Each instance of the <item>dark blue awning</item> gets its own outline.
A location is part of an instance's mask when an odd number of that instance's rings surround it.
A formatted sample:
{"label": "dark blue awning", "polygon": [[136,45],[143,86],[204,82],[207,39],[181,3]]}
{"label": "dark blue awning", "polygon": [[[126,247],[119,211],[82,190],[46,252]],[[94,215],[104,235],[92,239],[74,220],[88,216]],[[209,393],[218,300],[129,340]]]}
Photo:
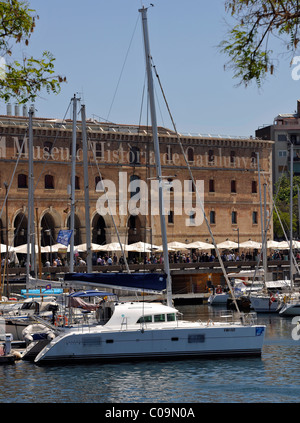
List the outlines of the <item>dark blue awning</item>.
{"label": "dark blue awning", "polygon": [[75,283],[77,285],[79,284],[93,286],[99,286],[114,289],[119,289],[144,292],[160,293],[166,289],[166,275],[153,273],[134,273],[130,274],[126,273],[67,273],[64,278],[65,282]]}

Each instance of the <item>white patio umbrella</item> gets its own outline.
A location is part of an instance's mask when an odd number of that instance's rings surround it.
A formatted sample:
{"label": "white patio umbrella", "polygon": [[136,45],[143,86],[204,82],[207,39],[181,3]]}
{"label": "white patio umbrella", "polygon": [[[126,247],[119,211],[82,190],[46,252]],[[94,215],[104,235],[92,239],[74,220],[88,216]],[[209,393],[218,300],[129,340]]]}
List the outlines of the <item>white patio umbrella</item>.
{"label": "white patio umbrella", "polygon": [[[16,253],[28,254],[27,253],[27,244],[24,244],[14,247]],[[38,247],[39,246],[35,245],[35,253],[38,253]],[[31,243],[30,245],[30,253],[31,251]]]}
{"label": "white patio umbrella", "polygon": [[[282,241],[278,243],[278,247],[276,248],[281,249],[289,249],[290,247],[290,242],[288,241]],[[300,242],[295,240],[293,240],[292,245],[293,248],[300,248]]]}
{"label": "white patio umbrella", "polygon": [[[74,247],[74,249],[80,252],[86,252],[87,250],[87,243],[83,243],[83,244],[78,245]],[[101,249],[102,245],[94,243],[91,243],[91,250],[96,251]]]}
{"label": "white patio umbrella", "polygon": [[240,244],[240,248],[256,249],[260,249],[262,246],[262,244],[261,243],[250,240],[246,241]]}
{"label": "white patio umbrella", "polygon": [[[163,252],[163,245],[159,245],[161,246],[157,246],[159,247],[155,249],[155,252]],[[172,248],[168,246],[168,251],[175,252],[173,251],[178,251],[178,249]]]}
{"label": "white patio umbrella", "polygon": [[[27,254],[27,244],[23,244],[15,247],[11,247],[14,249],[12,250],[9,248],[9,251],[12,251],[18,253]],[[50,247],[51,246],[41,246],[41,253],[46,253],[51,252]],[[39,252],[38,249],[38,245],[35,245],[35,252],[36,254]],[[52,246],[52,252],[56,252],[55,251],[53,247],[55,246]],[[31,244],[30,246],[30,252],[31,250]]]}
{"label": "white patio umbrella", "polygon": [[217,248],[220,249],[235,249],[239,247],[238,243],[228,240],[225,241],[221,243],[217,244]]}
{"label": "white patio umbrella", "polygon": [[[7,249],[6,251],[6,245],[4,244],[0,244],[0,253],[6,253]],[[8,246],[8,250],[9,252],[13,252],[15,251],[15,247],[11,246]]]}
{"label": "white patio umbrella", "polygon": [[[122,251],[119,243],[117,242],[113,242],[105,245],[100,245],[99,247],[99,251]],[[126,245],[124,244],[122,244],[122,247],[125,252],[126,249]]]}
{"label": "white patio umbrella", "polygon": [[174,242],[170,242],[166,245],[168,245],[168,249],[171,248],[177,250],[186,250],[187,248],[187,244],[181,243],[182,242],[172,241]]}
{"label": "white patio umbrella", "polygon": [[[70,245],[66,246],[62,244],[58,243],[51,246],[52,249],[52,252],[58,252],[60,250],[64,250],[68,252],[70,252]],[[49,247],[49,253],[50,251],[50,245]],[[75,251],[75,246],[74,249]]]}
{"label": "white patio umbrella", "polygon": [[127,245],[126,246],[126,251],[141,252],[151,252],[151,248],[154,250],[159,248],[159,246],[158,246],[140,241],[135,243]]}
{"label": "white patio umbrella", "polygon": [[268,240],[270,241],[267,241],[267,248],[270,249],[268,248],[273,249],[277,249],[280,243],[276,241],[272,240]]}
{"label": "white patio umbrella", "polygon": [[213,249],[215,248],[213,244],[206,243],[206,242],[197,241],[192,243],[191,243],[186,246],[189,249],[195,249],[206,250]]}

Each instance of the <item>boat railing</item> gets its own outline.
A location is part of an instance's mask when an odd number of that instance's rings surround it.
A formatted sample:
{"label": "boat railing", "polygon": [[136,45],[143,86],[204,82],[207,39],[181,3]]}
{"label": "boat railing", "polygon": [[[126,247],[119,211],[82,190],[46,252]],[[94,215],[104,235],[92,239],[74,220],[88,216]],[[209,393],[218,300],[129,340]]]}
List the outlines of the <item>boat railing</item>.
{"label": "boat railing", "polygon": [[241,321],[243,325],[249,326],[257,324],[257,313],[253,312],[249,312],[251,313],[241,313]]}
{"label": "boat railing", "polygon": [[230,310],[221,310],[216,312],[215,312],[213,316],[212,317],[213,321],[218,321],[223,323],[232,324],[236,324],[239,319],[244,325],[252,325],[257,323],[257,314],[254,312],[246,313],[242,313],[238,314],[236,311]]}

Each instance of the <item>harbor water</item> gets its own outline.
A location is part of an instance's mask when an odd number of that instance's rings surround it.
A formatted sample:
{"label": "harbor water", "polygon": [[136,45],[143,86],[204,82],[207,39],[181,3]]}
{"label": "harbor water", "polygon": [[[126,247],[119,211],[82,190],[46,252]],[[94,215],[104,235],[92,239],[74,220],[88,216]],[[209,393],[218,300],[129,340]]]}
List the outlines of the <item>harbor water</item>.
{"label": "harbor water", "polygon": [[[292,318],[283,318],[276,314],[260,314],[257,322],[267,326],[265,341],[262,356],[253,358],[188,359],[176,361],[152,361],[105,364],[98,363],[86,364],[39,366],[29,362],[17,361],[14,365],[0,365],[1,384],[0,403],[99,403],[153,403],[162,404],[197,403],[298,403],[300,399],[300,342],[292,338]],[[204,320],[210,318],[221,309],[208,305],[178,306],[188,320]]]}

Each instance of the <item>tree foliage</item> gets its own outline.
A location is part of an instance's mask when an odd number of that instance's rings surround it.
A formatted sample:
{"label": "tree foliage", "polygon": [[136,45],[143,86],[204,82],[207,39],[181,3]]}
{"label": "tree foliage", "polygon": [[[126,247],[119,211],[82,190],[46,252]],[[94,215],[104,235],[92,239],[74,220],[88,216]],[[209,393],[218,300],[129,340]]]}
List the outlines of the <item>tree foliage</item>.
{"label": "tree foliage", "polygon": [[289,51],[292,57],[295,53],[300,39],[299,17],[300,19],[300,7],[299,0],[225,0],[225,6],[226,10],[236,22],[236,25],[230,28],[225,40],[220,45],[221,51],[227,55],[229,59],[228,66],[233,69],[235,78],[239,79],[239,84],[244,84],[246,87],[250,82],[254,81],[260,86],[263,79],[269,74],[273,74],[276,67],[276,59],[273,51],[270,45],[273,37],[274,40],[279,38],[284,43],[285,51]]}
{"label": "tree foliage", "polygon": [[[282,238],[284,234],[280,221],[281,221],[287,234],[289,234],[290,228],[290,177],[284,174],[282,176],[276,185],[274,192],[276,193],[275,202],[278,212],[280,219],[274,209],[273,218],[273,224],[274,234],[276,238]],[[300,176],[293,176],[293,213],[292,217],[293,221],[293,233],[296,233],[299,224],[298,219],[299,212],[298,211],[298,186],[300,187]]]}
{"label": "tree foliage", "polygon": [[38,16],[33,9],[30,9],[27,1],[10,0],[0,1],[0,54],[5,60],[5,65],[0,78],[0,98],[8,101],[12,98],[16,99],[19,103],[25,103],[29,101],[34,101],[40,91],[45,88],[47,92],[59,93],[61,88],[61,84],[66,78],[55,74],[54,65],[55,59],[51,53],[47,51],[43,52],[41,58],[28,57],[24,56],[21,61],[13,60],[13,47],[17,44],[29,45],[30,38],[34,30]]}

